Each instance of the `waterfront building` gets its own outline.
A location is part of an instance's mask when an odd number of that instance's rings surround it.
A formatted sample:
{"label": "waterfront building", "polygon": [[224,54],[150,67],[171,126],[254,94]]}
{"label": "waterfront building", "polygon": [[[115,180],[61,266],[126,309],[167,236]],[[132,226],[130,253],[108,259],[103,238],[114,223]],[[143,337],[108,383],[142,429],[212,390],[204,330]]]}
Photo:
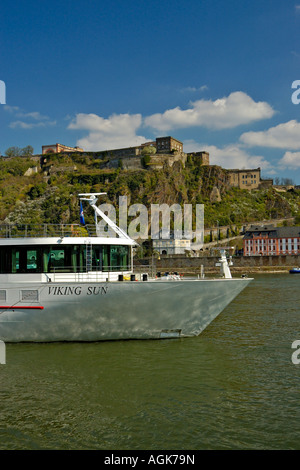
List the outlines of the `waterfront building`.
{"label": "waterfront building", "polygon": [[247,229],[243,240],[244,252],[244,256],[253,256],[258,255],[262,256],[287,255],[300,255],[300,227],[275,227],[271,224],[262,226],[251,225],[249,229]]}

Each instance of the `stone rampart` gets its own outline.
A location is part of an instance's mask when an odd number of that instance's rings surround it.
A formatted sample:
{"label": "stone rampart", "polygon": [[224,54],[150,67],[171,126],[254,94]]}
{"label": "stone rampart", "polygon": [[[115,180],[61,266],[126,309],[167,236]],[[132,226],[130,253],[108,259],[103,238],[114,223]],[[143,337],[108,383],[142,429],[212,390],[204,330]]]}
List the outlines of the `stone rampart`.
{"label": "stone rampart", "polygon": [[[173,255],[171,256],[162,256],[158,259],[146,258],[142,260],[135,260],[135,264],[138,266],[148,266],[150,270],[153,263],[155,266],[155,271],[167,272],[172,272],[176,271],[181,273],[200,274],[202,265],[205,273],[218,273],[220,268],[215,266],[219,259],[219,256],[209,256],[191,257],[191,258],[180,255]],[[265,256],[233,257],[233,266],[230,268],[233,273],[277,272],[288,272],[291,268],[300,266],[300,255],[280,255],[278,256]]]}

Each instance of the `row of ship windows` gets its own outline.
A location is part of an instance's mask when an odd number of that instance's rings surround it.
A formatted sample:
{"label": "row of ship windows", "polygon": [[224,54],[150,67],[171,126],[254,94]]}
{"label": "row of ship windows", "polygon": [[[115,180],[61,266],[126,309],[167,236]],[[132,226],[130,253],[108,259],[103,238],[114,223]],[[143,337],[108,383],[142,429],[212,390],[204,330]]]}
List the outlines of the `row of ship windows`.
{"label": "row of ship windows", "polygon": [[29,273],[72,272],[86,272],[87,270],[108,271],[128,270],[131,263],[130,248],[126,246],[112,245],[81,245],[45,246],[41,245],[39,246],[5,247],[0,247],[0,273]]}

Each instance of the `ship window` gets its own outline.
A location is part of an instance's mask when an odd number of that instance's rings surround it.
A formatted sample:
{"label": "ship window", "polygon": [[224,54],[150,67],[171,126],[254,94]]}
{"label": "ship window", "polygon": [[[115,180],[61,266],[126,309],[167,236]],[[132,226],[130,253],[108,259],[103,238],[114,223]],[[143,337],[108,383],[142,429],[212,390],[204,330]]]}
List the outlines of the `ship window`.
{"label": "ship window", "polygon": [[52,247],[48,246],[50,247],[44,247],[43,252],[44,271],[47,272],[51,272],[58,271],[63,268],[64,268],[65,264],[65,254],[64,250],[61,249],[61,247],[57,248],[58,247]]}
{"label": "ship window", "polygon": [[8,252],[10,252],[9,261],[10,266],[11,264],[11,273],[29,273],[40,272],[40,267],[38,263],[38,249],[34,249],[31,247],[22,246],[24,247],[16,247],[8,248]]}
{"label": "ship window", "polygon": [[100,246],[93,246],[93,270],[110,271],[130,270],[130,248],[126,246],[112,245],[104,245]]}
{"label": "ship window", "polygon": [[56,246],[43,246],[43,272],[86,272],[86,260],[85,245],[65,245],[60,247]]}
{"label": "ship window", "polygon": [[101,266],[103,271],[109,270],[109,246],[107,245],[101,246],[102,250],[100,250],[102,254],[102,261]]}
{"label": "ship window", "polygon": [[38,290],[21,290],[21,301],[28,302],[34,301],[38,301]]}
{"label": "ship window", "polygon": [[0,290],[0,300],[2,301],[6,301],[6,290]]}
{"label": "ship window", "polygon": [[27,271],[32,271],[32,272],[36,271],[37,267],[37,251],[35,250],[28,250],[27,253],[27,263],[26,265]]}
{"label": "ship window", "polygon": [[129,252],[128,247],[124,246],[116,245],[111,245],[110,248],[110,258],[111,270],[116,271],[120,270],[129,269]]}

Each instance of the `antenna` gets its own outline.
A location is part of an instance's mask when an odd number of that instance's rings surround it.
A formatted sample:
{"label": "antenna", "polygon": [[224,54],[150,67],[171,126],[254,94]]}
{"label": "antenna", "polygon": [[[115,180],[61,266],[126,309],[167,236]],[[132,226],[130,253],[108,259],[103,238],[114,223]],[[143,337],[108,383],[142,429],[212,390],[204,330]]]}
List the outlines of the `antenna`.
{"label": "antenna", "polygon": [[81,200],[85,200],[91,203],[93,202],[93,203],[97,201],[98,197],[99,196],[108,194],[106,193],[82,193],[78,195],[80,199]]}
{"label": "antenna", "polygon": [[94,196],[98,195],[97,196],[101,195],[105,195],[108,193],[82,193],[77,195],[80,197],[83,196]]}

